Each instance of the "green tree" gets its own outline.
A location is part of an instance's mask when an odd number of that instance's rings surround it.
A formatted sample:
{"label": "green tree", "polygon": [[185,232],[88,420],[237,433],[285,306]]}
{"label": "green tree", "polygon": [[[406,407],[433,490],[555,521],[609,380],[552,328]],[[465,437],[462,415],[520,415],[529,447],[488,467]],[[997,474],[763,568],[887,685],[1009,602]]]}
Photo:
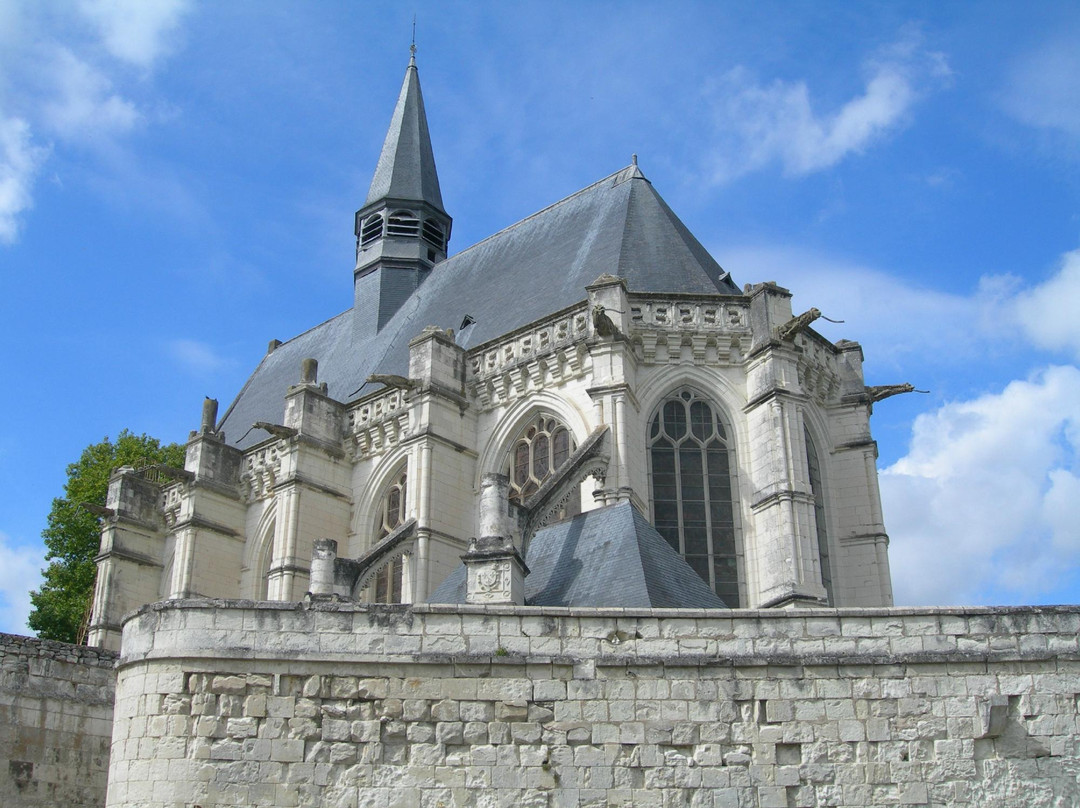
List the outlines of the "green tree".
{"label": "green tree", "polygon": [[51,562],[43,572],[44,581],[40,589],[31,593],[32,608],[28,623],[40,638],[82,643],[82,634],[92,603],[96,571],[94,559],[99,550],[100,528],[97,517],[79,506],[83,503],[105,506],[110,473],[117,467],[128,465],[136,468],[158,463],[182,468],[184,460],[184,448],[177,444],[161,445],[158,439],[123,430],[112,443],[109,438],[85,448],[77,462],[68,466],[63,498],[54,499],[43,536],[48,552],[45,559]]}

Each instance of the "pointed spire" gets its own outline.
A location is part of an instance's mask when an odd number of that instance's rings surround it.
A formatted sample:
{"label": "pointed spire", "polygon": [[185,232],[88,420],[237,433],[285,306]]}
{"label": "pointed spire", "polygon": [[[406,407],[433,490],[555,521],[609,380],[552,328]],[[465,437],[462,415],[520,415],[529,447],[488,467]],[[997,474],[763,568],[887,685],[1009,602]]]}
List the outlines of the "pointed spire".
{"label": "pointed spire", "polygon": [[415,59],[415,41],[410,47],[411,56],[385,141],[365,203],[365,207],[384,198],[425,202],[443,212],[443,206]]}

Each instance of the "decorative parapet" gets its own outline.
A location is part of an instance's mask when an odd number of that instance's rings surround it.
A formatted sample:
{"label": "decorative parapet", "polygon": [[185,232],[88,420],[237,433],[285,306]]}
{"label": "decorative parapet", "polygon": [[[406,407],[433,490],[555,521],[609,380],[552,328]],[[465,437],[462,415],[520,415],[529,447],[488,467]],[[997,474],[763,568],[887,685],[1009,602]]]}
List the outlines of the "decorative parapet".
{"label": "decorative parapet", "polygon": [[346,413],[346,427],[345,448],[353,461],[380,455],[397,445],[411,434],[409,411],[410,389],[396,387],[379,391],[350,405]]}
{"label": "decorative parapet", "polygon": [[642,346],[642,359],[647,363],[666,361],[672,352],[681,352],[681,345],[690,345],[694,362],[704,362],[709,356],[709,348],[716,351],[716,361],[722,364],[739,362],[749,345],[750,331],[749,302],[740,298],[712,296],[678,297],[643,294],[630,294],[631,338]]}
{"label": "decorative parapet", "polygon": [[243,501],[248,502],[267,498],[272,495],[273,488],[281,476],[283,458],[286,453],[285,441],[276,440],[257,447],[245,453],[243,461],[243,469],[240,476],[240,488]]}
{"label": "decorative parapet", "polygon": [[166,526],[171,530],[175,525],[179,518],[182,506],[190,491],[190,483],[185,481],[179,481],[165,487],[162,492],[161,502],[163,515]]}
{"label": "decorative parapet", "polygon": [[469,390],[482,412],[548,387],[556,387],[569,380],[580,377],[584,370],[584,342],[589,335],[587,302],[583,302],[498,339],[483,344],[469,351],[466,382]]}

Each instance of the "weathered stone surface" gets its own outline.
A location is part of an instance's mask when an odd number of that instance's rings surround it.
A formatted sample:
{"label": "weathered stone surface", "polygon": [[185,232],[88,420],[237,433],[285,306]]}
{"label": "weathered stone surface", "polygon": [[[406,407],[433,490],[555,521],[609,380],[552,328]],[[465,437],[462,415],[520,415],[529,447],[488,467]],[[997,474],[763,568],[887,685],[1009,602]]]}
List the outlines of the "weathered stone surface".
{"label": "weathered stone surface", "polygon": [[[186,802],[203,806],[265,803],[289,805],[414,805],[673,806],[862,806],[871,804],[981,806],[1073,804],[1080,800],[1076,776],[1080,655],[1045,651],[1076,628],[1076,609],[990,609],[683,613],[566,611],[551,615],[505,607],[418,607],[391,622],[353,620],[354,634],[336,634],[336,659],[323,661],[321,637],[344,614],[364,615],[364,607],[347,605],[321,614],[299,608],[275,613],[280,626],[308,643],[285,648],[259,635],[222,636],[209,630],[223,609],[239,612],[238,626],[255,623],[260,606],[220,604],[153,607],[128,626],[147,633],[120,664],[110,805],[160,808]],[[429,617],[439,637],[453,624],[467,641],[473,632],[495,638],[493,648],[526,648],[524,655],[415,654],[404,649],[422,647]],[[1046,645],[1007,641],[1017,625],[1037,624]],[[536,639],[558,643],[555,663],[545,645],[541,664],[526,653]],[[617,650],[602,641],[585,649],[581,637],[625,632]],[[740,642],[723,655],[701,642],[727,636]],[[374,633],[402,640],[371,651]],[[212,693],[237,681],[245,682],[243,691]],[[947,627],[950,642],[924,642]],[[241,655],[222,654],[219,648],[245,648]]]}
{"label": "weathered stone surface", "polygon": [[[45,808],[59,805],[68,808],[97,808],[104,804],[112,725],[115,654],[102,650],[0,633],[0,804],[6,808]],[[152,700],[161,721],[154,728],[161,735],[168,735],[173,727],[168,720],[180,714],[190,715],[190,704],[182,692],[163,702]],[[135,720],[131,728],[143,736],[148,722]],[[137,738],[133,734],[121,740],[138,748]]]}

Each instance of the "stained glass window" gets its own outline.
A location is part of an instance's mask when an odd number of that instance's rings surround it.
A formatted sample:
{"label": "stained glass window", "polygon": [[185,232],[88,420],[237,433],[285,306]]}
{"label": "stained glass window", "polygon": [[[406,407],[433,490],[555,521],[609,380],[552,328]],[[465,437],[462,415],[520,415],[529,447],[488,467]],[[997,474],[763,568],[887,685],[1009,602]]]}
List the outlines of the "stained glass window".
{"label": "stained glass window", "polygon": [[[508,472],[510,479],[510,500],[520,503],[536,492],[568,459],[575,448],[572,436],[566,427],[549,415],[539,415],[525,427],[511,449]],[[571,516],[580,513],[580,501],[572,497],[564,509],[563,516]]]}
{"label": "stained glass window", "polygon": [[[407,472],[404,468],[384,496],[376,520],[374,544],[385,538],[405,520]],[[379,571],[368,586],[373,603],[402,603],[403,558],[399,557]]]}
{"label": "stained glass window", "polygon": [[691,390],[681,390],[662,403],[648,428],[654,526],[658,531],[730,607],[740,606],[738,555],[735,536],[734,505],[731,477],[731,455],[728,436],[712,404]]}

